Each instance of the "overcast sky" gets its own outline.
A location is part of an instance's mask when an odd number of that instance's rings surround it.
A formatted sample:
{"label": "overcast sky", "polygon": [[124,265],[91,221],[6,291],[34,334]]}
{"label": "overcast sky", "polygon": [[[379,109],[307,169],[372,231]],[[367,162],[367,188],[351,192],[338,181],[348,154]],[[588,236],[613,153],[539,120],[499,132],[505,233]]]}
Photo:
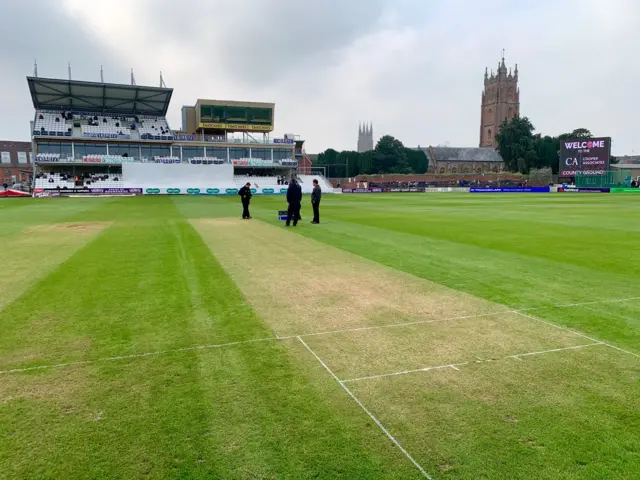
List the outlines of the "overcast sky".
{"label": "overcast sky", "polygon": [[168,86],[175,89],[168,117],[171,127],[181,128],[180,108],[202,98],[276,102],[275,134],[294,133],[307,140],[307,152],[316,153],[330,147],[355,150],[359,120],[373,122],[375,137],[391,133],[408,146],[426,145],[477,146],[479,139],[480,105],[485,65],[495,70],[504,47],[508,66],[519,65],[522,115],[529,117],[539,133],[556,134],[586,126],[596,135],[613,137],[613,154],[640,154],[640,55],[640,0],[181,0],[0,0],[0,106],[0,139],[28,141],[33,109],[25,78],[33,73],[33,61],[37,59],[39,77],[67,78],[67,62],[71,62],[73,79],[98,81],[101,64],[107,82],[128,83],[130,68],[134,68],[137,85],[158,85],[160,69]]}

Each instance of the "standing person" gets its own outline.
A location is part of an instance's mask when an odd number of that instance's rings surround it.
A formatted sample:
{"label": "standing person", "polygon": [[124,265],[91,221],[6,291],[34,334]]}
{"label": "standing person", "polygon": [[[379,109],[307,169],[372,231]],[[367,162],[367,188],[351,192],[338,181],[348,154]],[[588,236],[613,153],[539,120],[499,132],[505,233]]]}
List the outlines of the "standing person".
{"label": "standing person", "polygon": [[311,200],[313,211],[313,219],[312,224],[319,224],[319,207],[321,199],[322,193],[317,179],[313,179],[313,190],[311,196]]}
{"label": "standing person", "polygon": [[287,192],[288,212],[286,226],[289,227],[292,219],[293,219],[293,226],[295,227],[300,217],[300,213],[302,196],[302,190],[300,186],[295,179],[291,179]]}
{"label": "standing person", "polygon": [[243,211],[242,218],[245,219],[251,219],[249,211],[249,207],[250,201],[252,197],[251,188],[250,182],[247,182],[244,187],[241,188],[238,193],[241,198],[242,203],[243,207]]}

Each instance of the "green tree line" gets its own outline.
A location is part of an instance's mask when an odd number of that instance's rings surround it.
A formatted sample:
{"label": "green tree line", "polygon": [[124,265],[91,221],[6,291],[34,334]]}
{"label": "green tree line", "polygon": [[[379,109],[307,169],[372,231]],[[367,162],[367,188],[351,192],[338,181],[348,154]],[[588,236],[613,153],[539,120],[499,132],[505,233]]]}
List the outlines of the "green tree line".
{"label": "green tree line", "polygon": [[[585,128],[578,128],[569,133],[565,133],[554,137],[534,132],[535,128],[527,117],[515,117],[502,123],[496,138],[498,144],[497,148],[503,159],[508,170],[513,172],[528,173],[531,169],[550,167],[553,173],[557,175],[559,168],[559,159],[560,145],[563,140],[578,138],[588,138],[593,137],[591,131]],[[612,155],[610,163],[618,163]]]}
{"label": "green tree line", "polygon": [[405,147],[402,142],[391,136],[385,135],[377,143],[374,150],[360,153],[355,151],[343,151],[339,152],[333,149],[328,149],[319,154],[314,166],[322,166],[327,168],[326,175],[330,177],[354,177],[358,175],[371,174],[423,174],[427,172],[428,166],[428,158],[422,150]]}

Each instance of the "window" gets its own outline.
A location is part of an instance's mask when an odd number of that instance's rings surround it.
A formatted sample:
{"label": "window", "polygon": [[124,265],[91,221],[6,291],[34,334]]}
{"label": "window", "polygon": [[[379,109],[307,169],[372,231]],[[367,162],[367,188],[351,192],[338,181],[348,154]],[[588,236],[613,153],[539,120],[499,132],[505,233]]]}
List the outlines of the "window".
{"label": "window", "polygon": [[141,147],[140,145],[141,154],[140,154],[142,159],[151,160],[152,158],[152,147],[150,146],[142,145]]}
{"label": "window", "polygon": [[492,135],[492,130],[490,129],[488,129],[487,134],[487,139],[488,141],[492,141],[493,140]]}
{"label": "window", "polygon": [[80,158],[84,156],[95,155],[106,155],[107,151],[106,144],[78,143],[74,144],[75,156],[76,158]]}
{"label": "window", "polygon": [[170,147],[168,146],[152,146],[151,149],[151,158],[156,156],[161,157],[166,157],[170,156]]}
{"label": "window", "polygon": [[210,121],[218,123],[226,123],[257,124],[268,125],[272,124],[273,116],[273,108],[267,108],[217,105],[209,106],[202,105],[201,108],[201,121]]}
{"label": "window", "polygon": [[249,149],[247,148],[243,148],[233,147],[229,149],[229,155],[230,159],[236,159],[249,158]]}
{"label": "window", "polygon": [[275,160],[292,159],[293,157],[293,149],[288,149],[277,148],[273,149],[273,159]]}
{"label": "window", "polygon": [[119,156],[125,156],[133,158],[139,158],[140,155],[138,145],[118,144],[109,144],[109,154]]}
{"label": "window", "polygon": [[[195,157],[204,157],[204,147],[190,146],[182,146],[182,160],[187,161]],[[174,152],[174,156],[176,156],[175,154]],[[175,153],[175,146],[174,151]]]}
{"label": "window", "polygon": [[207,152],[207,156],[210,157],[227,160],[227,148],[225,147],[207,147],[206,152]]}
{"label": "window", "polygon": [[508,119],[511,119],[513,116],[513,109],[510,107],[508,110]]}
{"label": "window", "polygon": [[490,124],[493,120],[493,113],[491,108],[489,108],[487,112],[487,120]]}
{"label": "window", "polygon": [[254,158],[258,159],[271,160],[271,149],[259,148],[252,148],[251,151],[251,157]]}
{"label": "window", "polygon": [[211,118],[212,114],[212,107],[210,106],[204,105],[202,106],[201,107],[201,119],[205,119],[208,120]]}

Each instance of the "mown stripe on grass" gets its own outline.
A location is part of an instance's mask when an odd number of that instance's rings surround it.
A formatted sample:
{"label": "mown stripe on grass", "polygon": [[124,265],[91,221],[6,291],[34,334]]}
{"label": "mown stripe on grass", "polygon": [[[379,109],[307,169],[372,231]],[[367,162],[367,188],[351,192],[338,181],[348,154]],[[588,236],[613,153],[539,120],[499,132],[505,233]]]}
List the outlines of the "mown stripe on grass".
{"label": "mown stripe on grass", "polygon": [[194,224],[226,270],[240,287],[256,311],[280,336],[299,335],[330,330],[453,317],[500,311],[506,308],[378,264],[258,221],[249,222],[232,219],[194,220]]}
{"label": "mown stripe on grass", "polygon": [[402,442],[428,470],[438,473],[437,478],[456,478],[562,479],[640,478],[640,438],[637,433],[640,428],[640,415],[637,405],[640,364],[634,357],[600,346],[526,357],[521,361],[470,363],[457,372],[452,369],[435,369],[419,374],[376,378],[347,384],[391,430],[402,432]]}
{"label": "mown stripe on grass", "polygon": [[134,228],[127,224],[117,224],[106,230],[100,238],[74,255],[69,261],[0,314],[4,330],[0,343],[0,365],[6,369],[88,360],[104,357],[187,347],[205,343],[220,343],[269,336],[268,332],[243,301],[242,297],[190,225],[182,220],[140,225]]}
{"label": "mown stripe on grass", "polygon": [[374,430],[371,424],[351,402],[346,402],[343,393],[306,352],[297,352],[299,344],[290,339],[291,345],[275,342],[243,344],[230,349],[181,352],[120,362],[99,363],[8,377],[0,383],[0,423],[7,435],[0,444],[0,470],[10,478],[220,478],[231,479],[276,478],[391,478],[406,479],[419,478],[411,465]]}
{"label": "mown stripe on grass", "polygon": [[[599,338],[640,352],[640,302],[631,301],[609,306],[607,300],[637,297],[638,277],[621,266],[618,271],[605,271],[580,265],[571,265],[537,257],[441,240],[419,235],[392,231],[377,227],[367,226],[332,219],[320,228],[305,227],[295,230],[297,234],[432,281],[514,308],[542,308],[548,320],[587,332]],[[553,308],[554,305],[604,301],[588,309],[577,305],[575,309]],[[535,232],[522,232],[521,243],[535,242]],[[602,248],[608,248],[606,238],[602,238]]]}
{"label": "mown stripe on grass", "polygon": [[20,233],[2,238],[2,248],[0,248],[0,264],[2,268],[0,275],[0,311],[35,284],[72,256],[76,251],[96,237],[108,225],[99,223],[64,224],[31,227]]}

